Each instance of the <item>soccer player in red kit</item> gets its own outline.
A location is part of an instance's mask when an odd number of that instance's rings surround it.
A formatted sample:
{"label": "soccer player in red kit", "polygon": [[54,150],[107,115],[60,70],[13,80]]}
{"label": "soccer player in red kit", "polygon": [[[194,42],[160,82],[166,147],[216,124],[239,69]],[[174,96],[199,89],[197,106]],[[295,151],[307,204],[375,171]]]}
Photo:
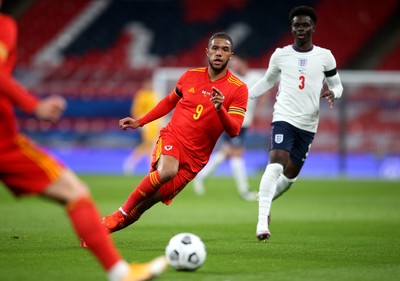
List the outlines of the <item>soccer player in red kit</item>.
{"label": "soccer player in red kit", "polygon": [[168,204],[197,174],[206,164],[220,135],[225,131],[232,138],[239,134],[247,106],[248,92],[247,86],[228,70],[227,65],[233,54],[233,45],[232,40],[228,34],[221,32],[215,34],[210,38],[206,52],[210,66],[186,71],[179,79],[175,89],[144,116],[138,119],[127,117],[120,120],[120,127],[125,130],[129,128],[135,129],[164,116],[175,109],[168,124],[162,129],[153,153],[151,172],[144,177],[119,210],[103,218],[103,223],[106,229],[110,233],[126,227],[139,219],[142,214],[156,203],[161,202]]}
{"label": "soccer player in red kit", "polygon": [[0,181],[17,196],[36,194],[63,205],[77,235],[85,240],[89,248],[96,257],[106,272],[110,281],[134,281],[149,280],[156,275],[160,274],[166,267],[166,262],[164,257],[157,258],[151,262],[142,264],[129,264],[122,259],[100,221],[100,216],[85,184],[68,168],[38,146],[26,136],[19,132],[14,107],[18,108],[43,120],[56,121],[60,118],[65,108],[65,99],[56,96],[40,99],[27,91],[12,78],[12,72],[16,59],[17,26],[15,21],[11,17],[0,13]]}

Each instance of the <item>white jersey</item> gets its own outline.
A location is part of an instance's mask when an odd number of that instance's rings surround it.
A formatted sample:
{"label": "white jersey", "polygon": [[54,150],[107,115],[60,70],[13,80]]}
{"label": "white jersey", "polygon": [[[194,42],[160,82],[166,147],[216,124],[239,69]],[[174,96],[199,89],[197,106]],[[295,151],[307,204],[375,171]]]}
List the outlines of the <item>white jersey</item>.
{"label": "white jersey", "polygon": [[[273,87],[280,75],[279,89],[276,98],[273,115],[273,122],[278,121],[284,121],[289,123],[298,128],[315,133],[317,130],[319,118],[320,95],[325,79],[325,72],[336,69],[336,61],[332,54],[329,50],[316,46],[309,52],[300,52],[295,50],[291,44],[282,48],[277,48],[270,58],[269,66],[263,78],[256,83],[249,91],[249,98],[254,99]],[[337,72],[333,81],[338,85],[337,89],[331,89],[334,83],[328,83],[329,88],[334,92],[336,98],[340,97],[343,89]]]}
{"label": "white jersey", "polygon": [[[257,101],[256,99],[249,99],[248,102],[244,120],[242,124],[242,127],[246,128],[250,127],[254,118]],[[246,75],[243,76],[236,73],[235,74],[237,77],[247,85],[248,89],[253,86],[256,82],[262,78],[262,77],[263,76],[258,73],[252,71],[248,71]]]}

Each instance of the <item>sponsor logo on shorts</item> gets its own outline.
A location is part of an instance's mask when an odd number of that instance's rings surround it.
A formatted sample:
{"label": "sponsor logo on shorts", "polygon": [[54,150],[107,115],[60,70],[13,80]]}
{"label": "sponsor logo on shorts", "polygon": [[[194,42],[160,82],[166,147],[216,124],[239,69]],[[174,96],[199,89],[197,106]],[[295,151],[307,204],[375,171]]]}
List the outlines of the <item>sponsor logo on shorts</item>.
{"label": "sponsor logo on shorts", "polygon": [[282,143],[284,138],[283,134],[276,134],[275,137],[275,143],[279,144]]}
{"label": "sponsor logo on shorts", "polygon": [[169,151],[174,147],[171,145],[167,145],[163,147],[165,148],[164,149],[168,151]]}

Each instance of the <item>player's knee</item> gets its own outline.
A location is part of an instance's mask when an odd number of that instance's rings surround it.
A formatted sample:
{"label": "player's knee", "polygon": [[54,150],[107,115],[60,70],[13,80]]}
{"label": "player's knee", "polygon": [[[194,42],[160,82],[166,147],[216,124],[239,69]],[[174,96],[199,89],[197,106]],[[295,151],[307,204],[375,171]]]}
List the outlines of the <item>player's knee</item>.
{"label": "player's knee", "polygon": [[84,182],[81,181],[71,170],[65,169],[62,173],[59,179],[50,185],[47,189],[44,194],[47,197],[62,203],[66,204],[74,201],[85,196],[89,195],[89,189]]}
{"label": "player's knee", "polygon": [[275,149],[270,151],[269,160],[270,163],[278,163],[285,167],[289,161],[290,153],[284,150]]}
{"label": "player's knee", "polygon": [[174,178],[179,170],[172,166],[165,166],[161,169],[159,169],[159,172],[160,178],[162,182],[166,182]]}

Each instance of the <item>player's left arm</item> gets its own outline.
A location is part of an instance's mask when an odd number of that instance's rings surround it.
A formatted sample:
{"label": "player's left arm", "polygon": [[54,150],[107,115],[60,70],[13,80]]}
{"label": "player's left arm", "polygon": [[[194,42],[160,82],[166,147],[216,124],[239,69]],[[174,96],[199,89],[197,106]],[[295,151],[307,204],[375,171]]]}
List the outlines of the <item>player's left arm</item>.
{"label": "player's left arm", "polygon": [[323,98],[327,99],[330,104],[330,106],[332,109],[335,99],[339,99],[342,95],[343,91],[343,88],[339,74],[337,71],[336,67],[336,63],[335,59],[331,53],[329,51],[327,59],[327,71],[324,71],[326,81],[329,89],[321,93],[321,98]]}
{"label": "player's left arm", "polygon": [[240,132],[241,127],[244,119],[247,105],[248,93],[247,87],[245,84],[241,87],[240,87],[234,100],[229,106],[228,111],[222,106],[225,96],[217,89],[213,86],[213,90],[214,94],[211,100],[215,105],[215,108],[220,119],[222,125],[225,131],[231,138],[237,136]]}

